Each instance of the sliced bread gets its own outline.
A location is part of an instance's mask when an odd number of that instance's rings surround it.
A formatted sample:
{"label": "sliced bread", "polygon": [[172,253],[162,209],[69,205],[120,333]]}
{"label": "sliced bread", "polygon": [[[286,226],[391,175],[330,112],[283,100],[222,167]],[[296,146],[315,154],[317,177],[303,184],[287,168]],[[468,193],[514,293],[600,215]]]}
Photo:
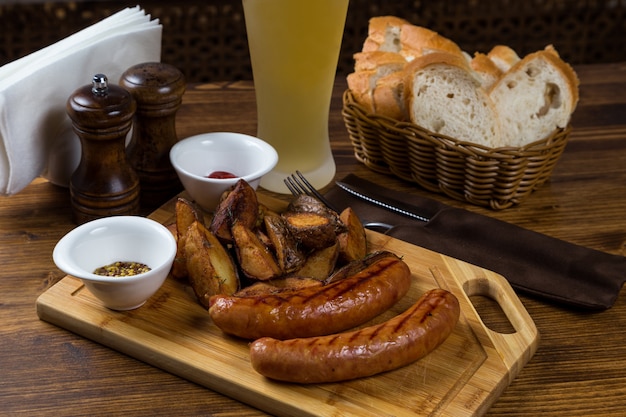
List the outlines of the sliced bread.
{"label": "sliced bread", "polygon": [[481,85],[483,89],[487,90],[499,80],[503,73],[496,65],[486,54],[477,52],[471,60],[470,63],[471,68],[481,77]]}
{"label": "sliced bread", "polygon": [[405,67],[406,62],[402,56],[396,53],[379,51],[372,51],[368,52],[362,52],[354,54],[355,64],[355,71],[347,76],[347,80],[348,86],[351,91],[356,102],[360,104],[368,111],[372,113],[376,111],[373,99],[373,94],[378,80],[392,73],[400,71]]}
{"label": "sliced bread", "polygon": [[573,69],[561,59],[553,47],[549,46],[546,49],[529,54],[510,68],[490,90],[489,95],[497,108],[502,127],[502,142],[508,146],[523,146],[546,137],[558,128],[563,128],[567,126],[578,102],[578,87],[579,81]]}
{"label": "sliced bread", "polygon": [[504,45],[496,45],[489,51],[487,55],[501,72],[506,72],[515,64],[521,60],[517,53],[513,49],[508,46]]}
{"label": "sliced bread", "polygon": [[408,114],[406,105],[404,80],[405,76],[404,71],[398,71],[389,74],[378,79],[372,94],[374,111],[377,114],[386,116],[399,121],[404,121],[408,120]]}
{"label": "sliced bread", "polygon": [[389,52],[399,52],[401,47],[400,42],[400,31],[402,26],[410,23],[406,20],[395,16],[378,16],[370,19],[368,25],[368,35],[361,50],[365,52],[379,50]]}
{"label": "sliced bread", "polygon": [[429,130],[461,140],[491,147],[499,147],[500,127],[495,108],[486,93],[480,86],[481,81],[471,68],[463,56],[444,52],[434,52],[414,59],[406,68],[405,93],[409,117],[412,122]]}
{"label": "sliced bread", "polygon": [[366,52],[356,52],[353,56],[355,62],[354,69],[356,72],[361,71],[367,71],[381,68],[386,72],[394,72],[402,69],[408,63],[403,56],[397,53],[382,51],[370,51]]}
{"label": "sliced bread", "polygon": [[427,28],[410,24],[406,24],[400,27],[400,48],[399,53],[403,55],[409,62],[418,57],[432,52],[443,51],[461,55],[463,50],[453,41],[441,35],[434,31]]}
{"label": "sliced bread", "polygon": [[502,75],[502,72],[488,56],[480,52],[476,52],[470,62],[470,66],[481,79],[481,87],[486,90],[488,90],[499,80]]}

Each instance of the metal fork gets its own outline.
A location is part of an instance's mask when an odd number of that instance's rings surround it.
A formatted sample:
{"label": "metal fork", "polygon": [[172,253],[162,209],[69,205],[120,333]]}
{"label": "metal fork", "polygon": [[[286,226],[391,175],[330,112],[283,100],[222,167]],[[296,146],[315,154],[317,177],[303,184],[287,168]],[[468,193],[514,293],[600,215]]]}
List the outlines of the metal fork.
{"label": "metal fork", "polygon": [[[316,198],[326,206],[337,213],[341,212],[316,189],[304,176],[299,170],[287,177],[283,180],[290,192],[295,196],[305,194]],[[366,228],[384,233],[392,229],[394,226],[381,222],[365,222],[364,220],[363,225]]]}

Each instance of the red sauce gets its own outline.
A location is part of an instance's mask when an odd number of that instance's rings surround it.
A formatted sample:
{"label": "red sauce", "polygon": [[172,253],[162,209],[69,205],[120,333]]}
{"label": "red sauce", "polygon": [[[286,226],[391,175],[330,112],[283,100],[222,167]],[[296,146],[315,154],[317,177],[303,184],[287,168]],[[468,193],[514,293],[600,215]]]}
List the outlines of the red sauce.
{"label": "red sauce", "polygon": [[207,177],[209,178],[218,179],[222,179],[237,178],[237,176],[229,172],[225,171],[215,171],[210,173]]}

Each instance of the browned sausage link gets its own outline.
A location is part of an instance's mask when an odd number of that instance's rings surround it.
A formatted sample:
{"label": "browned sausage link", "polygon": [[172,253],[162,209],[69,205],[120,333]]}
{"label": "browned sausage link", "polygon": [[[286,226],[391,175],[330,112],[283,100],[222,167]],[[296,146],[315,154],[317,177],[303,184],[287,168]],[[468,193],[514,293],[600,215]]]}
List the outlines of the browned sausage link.
{"label": "browned sausage link", "polygon": [[440,345],[450,334],[458,321],[460,310],[458,301],[454,295],[442,289],[435,289],[426,293],[411,307],[403,313],[383,323],[354,331],[320,337],[302,338],[281,341],[271,338],[261,338],[252,343],[250,349],[251,364],[257,372],[272,379],[300,383],[318,383],[342,381],[368,376],[395,369],[413,362],[423,357]]}
{"label": "browned sausage link", "polygon": [[209,312],[214,323],[225,332],[242,338],[253,339],[266,336],[282,339],[315,336],[336,333],[359,325],[385,311],[406,294],[411,284],[410,270],[404,261],[390,252],[384,252],[359,272],[341,280],[325,285],[257,296],[242,297],[222,295],[211,297]]}

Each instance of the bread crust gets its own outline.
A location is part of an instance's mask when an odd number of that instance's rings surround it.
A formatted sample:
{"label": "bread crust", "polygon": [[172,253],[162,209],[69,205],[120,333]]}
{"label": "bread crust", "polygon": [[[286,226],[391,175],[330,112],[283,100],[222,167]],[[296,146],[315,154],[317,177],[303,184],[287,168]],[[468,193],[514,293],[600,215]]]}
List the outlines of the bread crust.
{"label": "bread crust", "polygon": [[[444,64],[458,67],[471,72],[471,68],[468,62],[463,55],[458,55],[453,53],[442,51],[437,51],[419,57],[409,63],[405,68],[406,72],[409,77],[416,71],[427,66],[435,64]],[[477,82],[480,83],[480,78],[475,77]]]}
{"label": "bread crust", "polygon": [[404,71],[398,71],[380,78],[377,82],[373,94],[373,104],[375,113],[381,115],[400,121],[406,121],[409,117],[406,105],[405,94],[405,88],[404,84],[405,76]]}
{"label": "bread crust", "polygon": [[404,57],[397,53],[377,50],[376,51],[360,52],[356,53],[353,55],[355,63],[355,72],[362,71],[369,71],[386,66],[392,70],[401,70],[407,63]]}
{"label": "bread crust", "polygon": [[477,52],[470,62],[471,68],[479,74],[482,80],[481,85],[485,90],[489,90],[492,85],[499,80],[503,73],[494,62],[486,54]]}
{"label": "bread crust", "polygon": [[388,94],[381,94],[379,99],[380,103],[376,103],[376,94],[375,92],[378,88],[378,81],[382,78],[394,73],[402,71],[408,62],[399,54],[391,52],[379,51],[371,51],[367,52],[361,52],[354,54],[355,64],[355,71],[347,76],[348,88],[352,91],[355,101],[361,105],[370,113],[376,113],[381,111],[386,115],[399,115],[401,110],[394,105],[393,91],[398,87],[389,84],[389,81],[383,82],[383,89],[389,89]]}
{"label": "bread crust", "polygon": [[410,24],[406,24],[401,27],[400,34],[400,40],[401,48],[400,53],[410,60],[435,51],[443,51],[454,54],[462,55],[463,53],[460,47],[453,41],[427,28]]}
{"label": "bread crust", "polygon": [[368,113],[374,113],[374,108],[372,98],[372,89],[370,85],[370,80],[376,70],[371,70],[369,71],[361,71],[348,74],[347,79],[348,87],[357,103],[363,107]]}
{"label": "bread crust", "polygon": [[542,51],[535,52],[549,61],[560,71],[564,78],[571,94],[571,100],[572,114],[576,107],[579,99],[579,86],[580,82],[576,73],[568,63],[562,60],[553,45],[549,45]]}
{"label": "bread crust", "polygon": [[384,43],[388,38],[388,31],[395,29],[399,31],[402,26],[411,23],[402,18],[394,16],[377,16],[370,19],[368,23],[368,38],[380,45]]}
{"label": "bread crust", "polygon": [[489,51],[487,55],[489,58],[503,73],[509,70],[515,64],[520,61],[520,57],[518,55],[513,49],[508,46],[504,45],[496,45]]}

